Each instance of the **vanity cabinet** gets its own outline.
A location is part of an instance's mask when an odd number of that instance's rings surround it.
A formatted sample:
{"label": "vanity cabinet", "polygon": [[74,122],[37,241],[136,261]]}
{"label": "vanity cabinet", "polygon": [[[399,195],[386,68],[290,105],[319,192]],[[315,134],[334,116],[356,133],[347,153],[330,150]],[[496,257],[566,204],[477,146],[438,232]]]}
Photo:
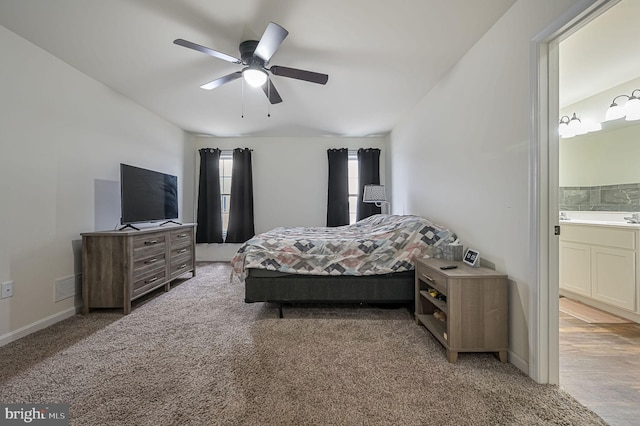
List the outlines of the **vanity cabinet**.
{"label": "vanity cabinet", "polygon": [[569,290],[582,295],[591,297],[591,248],[589,244],[579,243],[561,240],[560,245],[560,288]]}
{"label": "vanity cabinet", "polygon": [[639,306],[637,300],[640,284],[638,277],[638,249],[639,231],[637,227],[625,226],[625,224],[609,225],[567,222],[562,224],[560,239],[560,293],[619,315],[625,312],[638,313]]}

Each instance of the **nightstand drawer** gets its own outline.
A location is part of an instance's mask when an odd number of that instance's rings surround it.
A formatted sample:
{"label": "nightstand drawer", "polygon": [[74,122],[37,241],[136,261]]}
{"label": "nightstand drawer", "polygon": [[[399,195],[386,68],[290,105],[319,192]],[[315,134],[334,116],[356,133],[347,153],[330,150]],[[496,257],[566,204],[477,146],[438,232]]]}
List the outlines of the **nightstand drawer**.
{"label": "nightstand drawer", "polygon": [[417,277],[428,285],[444,295],[448,295],[447,281],[447,277],[436,271],[427,267],[423,266],[422,264],[418,264],[417,271]]}

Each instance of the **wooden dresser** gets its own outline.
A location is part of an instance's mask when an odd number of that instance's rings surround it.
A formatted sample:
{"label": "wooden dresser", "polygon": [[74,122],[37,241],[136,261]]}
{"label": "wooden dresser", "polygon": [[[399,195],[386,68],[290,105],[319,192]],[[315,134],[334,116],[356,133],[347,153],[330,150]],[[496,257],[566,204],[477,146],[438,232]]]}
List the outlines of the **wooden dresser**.
{"label": "wooden dresser", "polygon": [[[416,261],[415,290],[415,318],[417,323],[424,325],[445,348],[449,362],[456,363],[459,352],[495,352],[503,363],[507,361],[508,341],[508,285],[507,276],[483,267],[471,267],[460,261],[451,261],[429,258]],[[448,265],[456,265],[455,269],[439,269]]]}
{"label": "wooden dresser", "polygon": [[83,279],[82,283],[83,305],[83,313],[88,314],[90,308],[109,308],[122,307],[126,315],[131,312],[131,301],[162,286],[168,291],[172,280],[188,272],[196,276],[195,261],[195,223],[182,225],[168,225],[138,230],[129,230],[82,233],[82,244]]}

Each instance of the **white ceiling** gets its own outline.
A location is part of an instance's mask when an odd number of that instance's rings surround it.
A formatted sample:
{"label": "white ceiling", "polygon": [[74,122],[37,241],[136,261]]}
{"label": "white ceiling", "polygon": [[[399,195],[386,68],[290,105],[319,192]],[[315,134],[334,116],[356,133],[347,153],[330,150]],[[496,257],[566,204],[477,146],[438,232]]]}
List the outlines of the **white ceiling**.
{"label": "white ceiling", "polygon": [[[86,74],[189,132],[222,136],[362,136],[383,134],[389,131],[513,4],[512,0],[214,0],[0,0],[0,24]],[[284,102],[270,107],[261,89],[246,89],[243,104],[241,79],[210,91],[199,89],[201,84],[235,71],[242,67],[173,44],[173,39],[182,38],[237,57],[239,42],[250,38],[258,39],[269,21],[277,22],[291,33],[271,60],[271,65],[281,65],[329,74],[327,86],[275,76],[273,80]],[[43,81],[34,83],[56,84],[47,80],[43,69]]]}
{"label": "white ceiling", "polygon": [[[560,87],[560,107],[566,107],[601,92],[640,77],[640,13],[640,0],[622,0],[568,37],[560,43],[559,83]],[[603,114],[607,106],[603,104]]]}

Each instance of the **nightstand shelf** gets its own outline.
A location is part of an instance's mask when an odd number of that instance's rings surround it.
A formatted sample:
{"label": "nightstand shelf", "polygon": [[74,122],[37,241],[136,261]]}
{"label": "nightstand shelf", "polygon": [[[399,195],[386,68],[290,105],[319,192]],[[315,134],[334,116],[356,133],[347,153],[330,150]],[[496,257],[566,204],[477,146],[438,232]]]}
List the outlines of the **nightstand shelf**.
{"label": "nightstand shelf", "polygon": [[444,301],[437,299],[429,294],[428,291],[424,290],[420,290],[420,295],[428,300],[437,307],[444,312],[447,313],[447,305]]}
{"label": "nightstand shelf", "polygon": [[[507,362],[508,340],[508,297],[507,276],[485,268],[475,268],[462,263],[429,258],[416,261],[415,296],[415,318],[417,323],[424,325],[445,348],[449,362],[456,363],[459,352],[496,352],[501,362]],[[456,264],[457,269],[441,270],[440,266]],[[434,290],[443,296],[442,300],[431,295],[428,290]],[[441,320],[433,314],[441,310]]]}

